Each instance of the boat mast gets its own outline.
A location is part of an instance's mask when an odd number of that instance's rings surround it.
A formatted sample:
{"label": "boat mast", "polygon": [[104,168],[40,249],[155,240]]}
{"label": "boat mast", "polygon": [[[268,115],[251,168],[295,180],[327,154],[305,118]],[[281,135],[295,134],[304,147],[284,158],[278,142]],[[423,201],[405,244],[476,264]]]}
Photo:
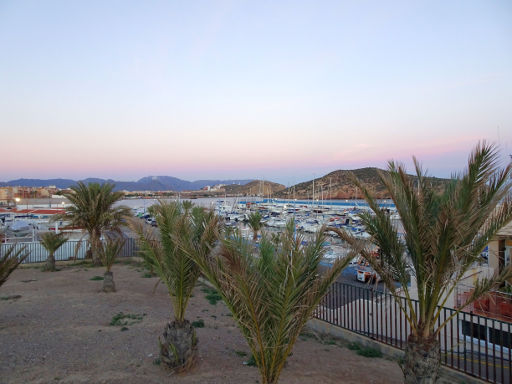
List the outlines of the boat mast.
{"label": "boat mast", "polygon": [[315,176],[314,174],[313,184],[312,199],[312,207],[314,206],[315,190]]}

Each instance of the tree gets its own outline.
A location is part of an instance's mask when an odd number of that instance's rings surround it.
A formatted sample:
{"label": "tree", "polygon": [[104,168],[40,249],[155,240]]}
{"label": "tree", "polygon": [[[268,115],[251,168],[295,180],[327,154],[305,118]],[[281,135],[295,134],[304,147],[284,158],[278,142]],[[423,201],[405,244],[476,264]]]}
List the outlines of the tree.
{"label": "tree", "polygon": [[274,244],[264,235],[257,251],[253,244],[245,240],[237,230],[231,238],[224,238],[217,252],[189,252],[190,257],[200,266],[202,272],[210,282],[219,292],[232,314],[248,343],[260,372],[263,384],[276,383],[298,336],[331,285],[352,257],[336,261],[330,269],[320,276],[318,268],[325,251],[322,245],[325,240],[324,230],[320,231],[312,242],[306,246],[302,245],[303,236],[294,234],[295,226],[294,220],[289,220],[285,232],[281,234],[278,243]]}
{"label": "tree", "polygon": [[[511,185],[506,183],[512,171],[511,164],[500,171],[498,164],[498,154],[495,147],[484,142],[476,146],[469,158],[467,169],[452,180],[443,193],[436,193],[415,157],[416,179],[409,177],[403,166],[390,161],[388,174],[380,172],[380,178],[391,196],[402,222],[404,237],[402,241],[388,214],[380,209],[376,201],[365,187],[355,178],[355,183],[363,192],[371,211],[359,214],[370,236],[370,241],[379,247],[381,260],[371,257],[371,244],[334,228],[330,228],[362,255],[377,272],[395,298],[410,325],[411,330],[408,339],[402,368],[406,383],[435,383],[440,367],[440,346],[438,340],[439,331],[463,308],[458,308],[450,317],[441,321],[442,308],[466,273],[479,258],[484,248],[500,229],[512,219],[512,206],[508,193]],[[471,295],[463,307],[473,302],[512,277],[512,266],[490,278],[478,280]],[[411,289],[408,283],[410,269],[416,281],[418,298],[418,308],[414,304]],[[395,286],[394,277],[401,284],[399,289]],[[402,293],[406,298],[399,298]]]}
{"label": "tree", "polygon": [[254,212],[249,215],[248,219],[248,223],[249,227],[253,230],[253,241],[256,241],[258,236],[258,232],[261,230],[262,226],[261,220],[262,218],[261,214],[258,212]]}
{"label": "tree", "polygon": [[116,290],[114,281],[113,276],[113,272],[111,272],[112,265],[114,264],[115,260],[121,251],[126,241],[121,237],[111,237],[107,236],[107,238],[105,242],[101,244],[99,251],[100,258],[102,263],[106,268],[104,275],[103,284],[103,292],[115,292]]}
{"label": "tree", "polygon": [[57,216],[57,220],[68,220],[72,226],[81,227],[85,229],[89,237],[93,262],[96,265],[100,265],[99,250],[101,246],[101,236],[106,231],[111,231],[120,233],[120,228],[124,219],[132,214],[130,209],[124,206],[114,206],[116,202],[120,201],[124,196],[122,192],[113,192],[114,184],[105,183],[101,185],[97,183],[92,183],[86,184],[82,182],[78,182],[76,186],[71,187],[71,192],[64,193],[71,204],[66,210],[65,214]]}
{"label": "tree", "polygon": [[193,208],[194,204],[189,200],[184,200],[181,202],[183,210],[187,212],[191,210]]}
{"label": "tree", "polygon": [[[21,247],[16,250],[16,245],[13,245],[7,249],[4,254],[0,254],[0,286],[4,284],[11,273],[29,256],[29,252],[27,252],[25,246]],[[0,247],[0,252],[3,253],[3,247]]]}
{"label": "tree", "polygon": [[41,244],[48,252],[48,256],[45,267],[42,269],[45,271],[50,271],[52,272],[56,270],[55,261],[55,256],[54,258],[55,253],[67,240],[62,233],[58,234],[54,232],[46,232],[41,235],[41,241],[40,239]]}
{"label": "tree", "polygon": [[188,257],[184,250],[190,253],[205,253],[212,247],[218,236],[218,218],[213,212],[197,207],[185,210],[182,204],[171,202],[160,201],[154,208],[154,213],[158,226],[158,230],[148,226],[139,221],[131,220],[131,228],[137,233],[143,258],[151,265],[159,277],[167,286],[174,313],[174,319],[167,324],[160,342],[160,361],[176,372],[188,370],[194,364],[197,353],[197,340],[195,331],[190,322],[185,319],[185,313],[193,289],[200,274],[200,270],[193,260]]}

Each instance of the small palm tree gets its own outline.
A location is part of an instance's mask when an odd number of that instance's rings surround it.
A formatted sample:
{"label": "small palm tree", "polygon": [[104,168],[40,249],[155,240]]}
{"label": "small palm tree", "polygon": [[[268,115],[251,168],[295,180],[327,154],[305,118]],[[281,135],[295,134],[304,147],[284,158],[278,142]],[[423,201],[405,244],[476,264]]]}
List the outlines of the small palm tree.
{"label": "small palm tree", "polygon": [[102,263],[106,268],[106,272],[104,273],[103,286],[103,292],[115,292],[116,290],[114,281],[113,276],[113,272],[111,272],[112,265],[114,264],[115,260],[121,251],[124,245],[125,241],[122,237],[115,237],[117,238],[107,236],[106,242],[100,247],[100,258]]}
{"label": "small palm tree", "polygon": [[[380,179],[387,189],[401,218],[404,235],[403,241],[388,214],[382,211],[368,190],[355,178],[355,183],[363,192],[372,212],[363,212],[360,216],[371,238],[370,242],[380,247],[381,261],[371,256],[372,245],[335,228],[329,228],[352,245],[355,251],[362,254],[380,276],[395,298],[410,325],[411,331],[409,335],[402,367],[406,383],[435,383],[440,365],[440,346],[438,340],[439,333],[462,308],[458,308],[451,316],[441,321],[442,308],[466,273],[479,258],[484,248],[500,229],[512,219],[512,205],[510,199],[506,197],[511,186],[507,182],[512,170],[511,164],[501,171],[497,166],[498,153],[493,146],[482,143],[476,147],[469,158],[468,167],[461,175],[453,179],[443,194],[436,193],[415,158],[417,180],[408,176],[403,166],[390,162],[388,174],[380,173]],[[463,307],[473,302],[512,277],[512,267],[510,266],[490,279],[479,279],[470,297]],[[410,268],[416,280],[418,303],[415,307],[409,282]],[[400,290],[395,286],[394,278],[400,283]],[[405,299],[399,297],[403,293]]]}
{"label": "small palm tree", "polygon": [[193,207],[193,203],[191,201],[187,200],[183,200],[181,203],[184,211],[190,211]]}
{"label": "small palm tree", "polygon": [[115,185],[107,183],[101,185],[97,183],[92,183],[86,184],[82,182],[78,182],[76,186],[71,187],[71,192],[63,193],[71,203],[64,215],[60,215],[55,219],[69,221],[72,226],[84,228],[89,236],[92,256],[94,265],[100,265],[99,250],[101,246],[101,236],[106,231],[120,232],[120,228],[125,218],[131,216],[131,210],[124,206],[115,206],[116,203],[124,197],[123,193],[113,191]]}
{"label": "small palm tree", "polygon": [[258,212],[254,212],[249,215],[248,219],[248,223],[249,227],[253,230],[253,241],[256,241],[258,236],[258,232],[261,230],[262,226],[261,220],[262,218],[261,214]]}
{"label": "small palm tree", "polygon": [[54,232],[46,232],[41,235],[41,241],[40,239],[41,244],[48,252],[48,256],[45,267],[43,267],[43,271],[50,271],[52,272],[56,270],[55,253],[67,240],[62,233],[58,234]]}
{"label": "small palm tree", "polygon": [[349,262],[351,257],[336,261],[330,270],[320,276],[318,268],[324,254],[323,243],[325,239],[324,230],[320,231],[308,246],[302,245],[303,237],[294,233],[295,223],[291,220],[275,246],[265,235],[261,240],[257,255],[254,245],[246,241],[237,231],[233,237],[224,239],[217,254],[207,252],[189,252],[190,257],[200,266],[202,272],[220,293],[247,341],[260,372],[263,384],[276,383],[298,336],[315,309],[341,271]]}
{"label": "small palm tree", "polygon": [[[4,254],[0,254],[0,286],[4,284],[9,276],[29,255],[24,246],[16,250],[16,246],[13,245],[6,250]],[[0,247],[0,252],[3,253],[3,247]]]}
{"label": "small palm tree", "polygon": [[174,320],[169,322],[160,341],[160,361],[175,371],[184,371],[190,368],[195,362],[197,351],[197,340],[195,331],[190,322],[185,319],[185,313],[193,289],[200,274],[198,266],[187,255],[183,250],[193,253],[203,253],[212,247],[217,238],[218,217],[212,212],[195,206],[185,211],[180,203],[160,201],[158,205],[154,205],[154,213],[158,226],[158,230],[147,226],[139,221],[131,220],[130,226],[138,234],[141,253],[167,287],[174,311]]}

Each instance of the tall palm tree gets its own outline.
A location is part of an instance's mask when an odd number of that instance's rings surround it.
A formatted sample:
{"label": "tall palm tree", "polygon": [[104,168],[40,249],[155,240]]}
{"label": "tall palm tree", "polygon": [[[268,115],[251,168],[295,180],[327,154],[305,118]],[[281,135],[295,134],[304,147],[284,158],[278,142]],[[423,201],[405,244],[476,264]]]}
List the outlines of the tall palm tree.
{"label": "tall palm tree", "polygon": [[116,292],[115,284],[113,278],[113,272],[110,271],[117,257],[121,251],[125,243],[124,238],[120,237],[113,237],[107,236],[106,241],[101,245],[100,250],[100,257],[102,264],[107,268],[104,274],[103,285],[103,292]]}
{"label": "tall palm tree", "polygon": [[[4,284],[9,276],[30,254],[24,246],[16,249],[16,245],[13,245],[3,252],[3,247],[0,247],[0,282],[0,286]],[[4,253],[3,256],[1,253]]]}
{"label": "tall palm tree", "polygon": [[148,226],[140,221],[130,220],[130,226],[138,235],[142,255],[166,285],[171,299],[174,315],[174,320],[168,322],[164,331],[163,337],[160,341],[160,361],[175,371],[184,371],[190,368],[195,362],[197,351],[197,340],[195,331],[190,322],[185,319],[185,313],[193,289],[200,274],[200,270],[194,261],[188,257],[184,250],[190,253],[205,253],[212,247],[217,238],[218,217],[212,212],[196,207],[185,210],[180,203],[160,201],[154,208],[154,213],[158,226],[158,230]]}
{"label": "tall palm tree", "polygon": [[71,192],[63,193],[72,204],[66,210],[65,214],[57,217],[58,220],[67,220],[72,224],[70,225],[84,228],[89,236],[92,256],[94,265],[100,265],[99,250],[101,243],[101,237],[104,231],[109,231],[120,232],[121,224],[125,217],[131,216],[131,210],[124,206],[115,206],[113,205],[124,197],[123,192],[113,191],[115,184],[106,183],[101,185],[97,183],[92,183],[86,184],[82,182],[78,182],[76,186],[71,187]]}
{"label": "tall palm tree", "polygon": [[[498,154],[495,147],[484,142],[476,146],[469,158],[467,169],[453,180],[442,194],[436,193],[418,162],[414,159],[417,179],[413,179],[407,175],[403,166],[390,161],[388,173],[380,173],[380,179],[387,189],[401,218],[404,235],[404,242],[400,237],[388,214],[381,210],[369,191],[355,178],[355,183],[362,190],[372,212],[359,214],[371,237],[370,241],[380,248],[381,261],[371,256],[369,244],[342,231],[332,228],[342,238],[350,243],[355,251],[360,252],[378,273],[395,298],[411,327],[402,368],[406,383],[435,383],[440,365],[440,346],[438,340],[439,333],[462,308],[458,308],[449,318],[441,320],[442,308],[466,273],[479,258],[482,251],[499,230],[512,219],[512,204],[507,195],[510,188],[507,182],[512,170],[511,164],[502,170],[498,169]],[[465,306],[473,302],[512,277],[512,266],[490,278],[478,280]],[[418,300],[418,308],[414,306],[413,293],[408,285],[410,264],[416,281]],[[396,287],[393,279],[399,280],[400,288]]]}
{"label": "tall palm tree", "polygon": [[200,266],[202,272],[220,293],[247,341],[260,372],[263,384],[276,383],[298,336],[332,283],[348,263],[352,257],[337,261],[326,273],[320,276],[318,268],[324,254],[323,243],[325,239],[324,231],[319,232],[309,245],[302,245],[303,236],[294,234],[295,225],[292,219],[275,245],[265,236],[261,239],[258,252],[252,243],[248,242],[236,231],[234,236],[223,240],[218,252],[189,252],[190,257]]}
{"label": "tall palm tree", "polygon": [[258,212],[254,212],[249,215],[248,219],[248,223],[249,227],[253,230],[253,241],[256,241],[258,236],[258,232],[261,230],[262,226],[261,220],[262,218],[261,214]]}
{"label": "tall palm tree", "polygon": [[67,240],[62,233],[58,234],[54,232],[46,232],[41,235],[41,241],[40,239],[41,244],[48,252],[48,256],[45,267],[42,269],[45,271],[50,271],[52,272],[56,270],[55,261],[55,253]]}

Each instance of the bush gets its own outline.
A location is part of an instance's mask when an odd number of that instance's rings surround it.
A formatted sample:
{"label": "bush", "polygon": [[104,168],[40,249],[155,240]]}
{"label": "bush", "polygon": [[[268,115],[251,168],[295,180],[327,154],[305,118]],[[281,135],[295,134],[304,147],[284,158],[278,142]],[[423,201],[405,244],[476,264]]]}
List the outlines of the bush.
{"label": "bush", "polygon": [[361,349],[361,345],[355,342],[352,342],[347,345],[348,349],[353,350],[359,350]]}
{"label": "bush", "polygon": [[124,314],[123,312],[119,312],[119,313],[112,317],[110,324],[112,326],[123,326],[132,325],[138,323],[140,323],[146,315],[145,313],[141,314]]}
{"label": "bush", "polygon": [[218,291],[212,288],[206,287],[204,287],[200,290],[205,293],[206,293],[205,299],[206,298],[210,304],[215,305],[217,304],[217,302],[222,300],[222,298],[218,292]]}
{"label": "bush", "polygon": [[381,351],[375,348],[369,347],[363,347],[357,351],[357,354],[365,357],[372,358],[379,358],[383,356]]}
{"label": "bush", "polygon": [[245,361],[244,364],[248,366],[256,366],[256,361],[253,355],[251,354],[250,358],[248,359],[250,360]]}
{"label": "bush", "polygon": [[355,350],[358,355],[370,358],[375,358],[375,357],[379,358],[383,356],[382,352],[381,351],[377,349],[372,347],[362,346],[358,343],[354,342],[350,342],[347,346],[350,350]]}
{"label": "bush", "polygon": [[194,321],[190,324],[195,328],[204,328],[205,324],[203,319],[198,319],[200,320]]}

